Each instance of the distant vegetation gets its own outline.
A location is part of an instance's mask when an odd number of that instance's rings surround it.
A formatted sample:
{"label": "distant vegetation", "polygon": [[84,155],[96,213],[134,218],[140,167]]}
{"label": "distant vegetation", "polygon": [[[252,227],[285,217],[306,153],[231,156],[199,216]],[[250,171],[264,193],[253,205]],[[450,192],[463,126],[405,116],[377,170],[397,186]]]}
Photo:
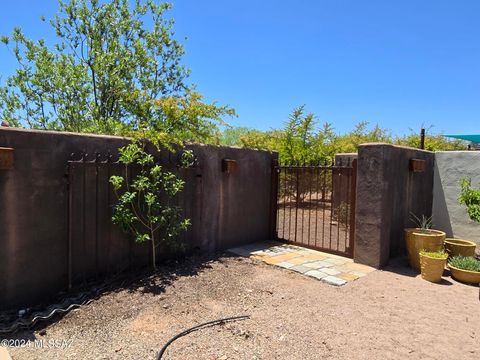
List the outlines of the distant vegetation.
{"label": "distant vegetation", "polygon": [[[185,183],[177,174],[162,167],[152,153],[147,150],[147,141],[154,144],[158,153],[165,148],[172,150],[171,143],[196,142],[212,142],[217,136],[224,117],[235,116],[235,110],[229,107],[204,102],[203,97],[187,80],[190,70],[182,65],[183,45],[175,39],[172,20],[167,14],[172,5],[151,0],[138,0],[134,2],[126,0],[60,0],[57,14],[50,22],[56,34],[55,41],[30,40],[19,27],[15,28],[10,36],[1,36],[0,41],[10,49],[18,64],[16,71],[0,87],[0,120],[17,127],[24,126],[37,129],[123,135],[136,139],[132,143],[119,149],[119,162],[125,166],[123,173],[109,178],[118,200],[113,207],[112,221],[134,236],[137,242],[151,241],[152,267],[156,266],[156,248],[162,243],[176,251],[183,249],[179,236],[190,224],[175,200]],[[129,170],[132,166],[136,169],[133,176]],[[182,158],[190,152],[182,150]],[[186,166],[182,160],[177,166]]]}
{"label": "distant vegetation", "polygon": [[[418,146],[418,136],[414,135],[394,139],[389,132],[377,126],[369,130],[366,123],[359,123],[349,134],[337,135],[330,123],[317,128],[315,115],[306,112],[303,106],[294,110],[283,128],[264,132],[247,128],[231,128],[221,131],[219,127],[225,127],[224,117],[236,116],[235,110],[229,106],[205,102],[203,96],[187,81],[190,71],[183,64],[184,48],[175,38],[174,22],[167,14],[172,5],[151,0],[140,0],[133,2],[126,0],[60,0],[57,15],[49,22],[56,34],[55,41],[30,40],[19,27],[14,28],[10,36],[0,36],[0,41],[10,50],[18,65],[14,73],[0,84],[0,120],[17,127],[24,126],[37,129],[123,135],[137,139],[120,150],[120,163],[126,166],[122,176],[111,176],[110,181],[117,195],[112,221],[134,236],[138,242],[152,241],[152,264],[155,268],[155,248],[162,242],[172,245],[189,224],[173,200],[183,188],[184,182],[176,174],[161,167],[146,149],[147,141],[153,143],[159,152],[165,148],[172,150],[171,143],[182,144],[186,142],[214,143],[280,151],[282,162],[319,162],[331,158],[335,153],[356,151],[358,145],[365,142],[380,141]],[[448,142],[439,135],[429,135],[426,144],[428,150],[463,148],[462,142]],[[128,167],[133,165],[140,169],[135,177],[128,176]]]}
{"label": "distant vegetation", "polygon": [[[336,133],[332,124],[328,123],[318,126],[315,115],[305,111],[305,107],[301,106],[292,112],[285,123],[283,128],[263,131],[245,127],[231,127],[224,130],[219,136],[218,143],[225,145],[232,146],[249,147],[279,152],[281,161],[285,163],[314,163],[327,161],[333,158],[334,154],[356,152],[359,144],[371,142],[382,142],[418,148],[420,144],[420,136],[412,131],[410,134],[402,136],[393,136],[390,131],[379,126],[369,127],[367,122],[360,122],[349,132],[345,134]],[[425,143],[425,148],[432,151],[443,150],[466,150],[466,143],[459,140],[448,140],[440,134],[435,134],[427,131]]]}
{"label": "distant vegetation", "polygon": [[[282,128],[263,131],[242,127],[228,127],[223,119],[236,116],[235,110],[229,106],[205,102],[203,96],[187,81],[190,71],[183,64],[184,46],[174,38],[173,21],[166,14],[172,8],[170,4],[146,0],[133,3],[126,0],[103,0],[60,1],[58,13],[50,22],[57,36],[55,40],[48,43],[42,39],[32,40],[26,37],[20,28],[15,28],[10,36],[1,36],[0,41],[10,49],[18,64],[17,70],[0,85],[0,119],[14,126],[24,126],[39,129],[124,135],[147,138],[157,143],[192,142],[220,144],[279,151],[282,162],[322,162],[341,152],[355,152],[359,144],[367,142],[385,142],[418,147],[420,139],[417,133],[397,137],[377,125],[372,128],[365,122],[360,122],[347,134],[338,134],[330,122],[319,126],[315,114],[306,112],[304,105],[294,110]],[[448,141],[440,135],[428,133],[426,140],[426,150],[453,150],[466,148],[462,141]]]}
{"label": "distant vegetation", "polygon": [[187,80],[190,72],[183,64],[184,47],[175,37],[172,19],[167,15],[172,5],[151,0],[130,2],[126,0],[72,0],[59,2],[58,14],[49,22],[57,37],[50,41],[29,39],[19,27],[14,28],[11,36],[0,36],[0,40],[11,52],[18,65],[17,70],[0,84],[0,119],[14,126],[25,126],[38,129],[123,135],[135,135],[135,131],[163,142],[197,141],[202,142],[217,134],[217,127],[224,123],[222,118],[236,115],[232,108],[204,102],[203,98]]}

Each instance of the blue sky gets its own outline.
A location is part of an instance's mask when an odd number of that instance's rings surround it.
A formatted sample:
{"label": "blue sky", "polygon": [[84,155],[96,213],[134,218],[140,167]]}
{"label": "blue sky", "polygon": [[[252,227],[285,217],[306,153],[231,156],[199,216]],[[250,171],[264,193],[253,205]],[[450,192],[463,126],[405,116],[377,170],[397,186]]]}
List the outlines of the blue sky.
{"label": "blue sky", "polygon": [[[302,104],[317,115],[320,122],[330,121],[339,132],[349,131],[359,121],[377,123],[397,134],[408,133],[410,128],[417,130],[423,125],[434,125],[433,131],[449,133],[480,133],[480,1],[476,0],[391,0],[354,0],[264,1],[174,0],[171,15],[176,21],[175,29],[179,39],[188,38],[184,43],[187,53],[183,61],[192,71],[191,80],[208,99],[231,105],[237,110],[239,117],[230,120],[230,124],[267,129],[281,126],[293,108]],[[51,38],[52,34],[48,24],[39,22],[40,14],[51,18],[57,9],[57,0],[16,0],[3,2],[0,14],[0,34],[9,34],[14,25],[21,26],[30,38]],[[3,46],[0,50],[0,73],[3,79],[15,69],[15,61]]]}

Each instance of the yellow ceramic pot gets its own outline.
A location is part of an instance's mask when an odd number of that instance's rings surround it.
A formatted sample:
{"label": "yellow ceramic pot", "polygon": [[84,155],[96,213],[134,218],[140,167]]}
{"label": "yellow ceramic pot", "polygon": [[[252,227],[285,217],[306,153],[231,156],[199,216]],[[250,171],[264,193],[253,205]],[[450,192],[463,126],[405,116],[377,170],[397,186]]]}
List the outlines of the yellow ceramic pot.
{"label": "yellow ceramic pot", "polygon": [[431,257],[423,254],[419,254],[420,258],[421,274],[422,278],[428,281],[433,282],[440,282],[445,268],[447,257],[443,258],[437,258]]}
{"label": "yellow ceramic pot", "polygon": [[466,257],[473,257],[475,253],[476,243],[468,240],[458,239],[447,238],[445,241],[445,249],[449,256],[455,256],[460,255]]}
{"label": "yellow ceramic pot", "polygon": [[450,270],[452,277],[459,281],[466,283],[471,283],[476,284],[480,283],[480,272],[476,272],[457,268],[449,264],[448,267]]}
{"label": "yellow ceramic pot", "polygon": [[410,266],[416,270],[420,270],[420,262],[419,251],[424,250],[430,252],[440,251],[443,250],[446,235],[445,232],[437,230],[429,229],[407,228],[409,229],[405,229],[405,236]]}

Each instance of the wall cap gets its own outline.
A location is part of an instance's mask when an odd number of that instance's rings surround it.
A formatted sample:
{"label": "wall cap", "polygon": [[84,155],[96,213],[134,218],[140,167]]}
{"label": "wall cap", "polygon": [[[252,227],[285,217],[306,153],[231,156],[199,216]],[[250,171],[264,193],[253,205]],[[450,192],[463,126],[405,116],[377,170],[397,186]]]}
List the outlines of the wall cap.
{"label": "wall cap", "polygon": [[393,144],[381,142],[374,142],[370,143],[367,143],[359,144],[359,147],[381,146],[409,150],[413,150],[426,153],[434,153],[433,151],[427,150],[411,147]]}
{"label": "wall cap", "polygon": [[31,134],[53,135],[68,136],[78,136],[91,137],[100,138],[123,139],[129,139],[131,138],[125,137],[112,135],[108,135],[88,133],[80,133],[63,131],[45,130],[29,129],[23,128],[1,127],[0,132],[13,132]]}
{"label": "wall cap", "polygon": [[[82,133],[61,131],[47,130],[28,129],[24,128],[0,127],[0,133],[5,132],[24,134],[53,135],[64,136],[69,137],[73,137],[80,136],[78,137],[101,138],[106,139],[127,140],[131,140],[131,137],[118,136],[114,135],[110,135],[87,133]],[[186,142],[185,145],[206,147],[215,148],[221,148],[239,150],[245,150],[261,152],[271,154],[278,156],[278,151],[271,151],[252,148],[247,148],[235,146],[230,146],[209,144],[205,144],[193,142]]]}
{"label": "wall cap", "polygon": [[480,151],[476,150],[444,150],[442,151],[435,151],[435,154],[473,154],[480,155]]}

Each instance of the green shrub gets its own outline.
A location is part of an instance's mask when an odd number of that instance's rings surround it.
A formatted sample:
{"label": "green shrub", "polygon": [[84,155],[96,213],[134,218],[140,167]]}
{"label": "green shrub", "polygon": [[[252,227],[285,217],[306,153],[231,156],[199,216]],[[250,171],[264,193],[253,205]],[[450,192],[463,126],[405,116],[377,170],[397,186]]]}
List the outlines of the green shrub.
{"label": "green shrub", "polygon": [[457,268],[470,271],[479,272],[480,272],[480,261],[479,261],[472,257],[468,257],[460,256],[461,255],[450,258],[449,263],[451,265],[456,268]]}
{"label": "green shrub", "polygon": [[463,204],[467,206],[467,211],[470,219],[480,223],[480,189],[472,188],[471,183],[471,179],[467,178],[462,178],[460,181],[461,192],[458,200],[460,204]]}

